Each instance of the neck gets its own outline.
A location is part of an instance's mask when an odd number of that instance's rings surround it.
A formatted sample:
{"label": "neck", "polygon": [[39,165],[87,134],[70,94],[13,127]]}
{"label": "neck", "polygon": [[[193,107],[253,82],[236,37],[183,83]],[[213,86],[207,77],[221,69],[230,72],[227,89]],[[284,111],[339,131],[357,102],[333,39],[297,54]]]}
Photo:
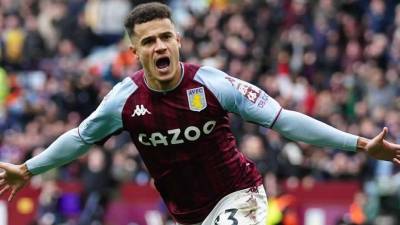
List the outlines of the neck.
{"label": "neck", "polygon": [[175,89],[180,83],[183,77],[183,66],[180,62],[179,65],[180,69],[177,71],[177,75],[174,76],[172,80],[161,82],[158,80],[150,78],[147,74],[148,72],[145,71],[144,78],[145,82],[148,87],[149,88],[154,91],[163,92],[169,91]]}

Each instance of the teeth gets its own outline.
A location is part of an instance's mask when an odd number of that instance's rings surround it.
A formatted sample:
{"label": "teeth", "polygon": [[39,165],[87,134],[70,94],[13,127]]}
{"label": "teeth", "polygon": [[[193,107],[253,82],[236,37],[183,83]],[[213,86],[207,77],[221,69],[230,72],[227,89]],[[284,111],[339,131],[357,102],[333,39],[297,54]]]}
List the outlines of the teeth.
{"label": "teeth", "polygon": [[168,71],[169,67],[170,66],[165,66],[161,67],[157,67],[157,70],[161,72],[164,72]]}
{"label": "teeth", "polygon": [[159,69],[163,69],[169,67],[169,59],[164,57],[165,58],[161,58],[157,60],[156,61],[156,67]]}

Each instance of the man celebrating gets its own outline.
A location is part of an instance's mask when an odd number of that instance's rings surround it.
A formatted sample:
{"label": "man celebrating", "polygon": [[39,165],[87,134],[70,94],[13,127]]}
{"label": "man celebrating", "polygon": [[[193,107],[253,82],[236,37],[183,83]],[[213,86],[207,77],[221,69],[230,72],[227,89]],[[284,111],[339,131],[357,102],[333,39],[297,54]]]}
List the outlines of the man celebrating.
{"label": "man celebrating", "polygon": [[291,139],[316,145],[343,149],[349,151],[361,151],[376,159],[392,161],[400,166],[400,146],[384,140],[387,128],[371,140],[343,132],[300,113],[283,109],[278,102],[257,87],[228,75],[214,68],[184,63],[179,61],[180,38],[171,19],[170,9],[165,5],[158,3],[149,3],[136,6],[127,18],[125,26],[132,43],[130,50],[140,60],[143,70],[138,71],[115,86],[94,112],[77,127],[62,135],[42,153],[20,165],[0,163],[0,167],[4,170],[0,175],[0,194],[10,189],[9,200],[35,175],[70,162],[86,152],[94,144],[103,141],[112,135],[122,130],[128,131],[155,182],[156,187],[166,204],[170,213],[178,224],[212,225],[219,224],[264,224],[266,219],[266,198],[261,176],[253,164],[238,149],[229,125],[228,112],[240,115],[243,119],[272,129]]}

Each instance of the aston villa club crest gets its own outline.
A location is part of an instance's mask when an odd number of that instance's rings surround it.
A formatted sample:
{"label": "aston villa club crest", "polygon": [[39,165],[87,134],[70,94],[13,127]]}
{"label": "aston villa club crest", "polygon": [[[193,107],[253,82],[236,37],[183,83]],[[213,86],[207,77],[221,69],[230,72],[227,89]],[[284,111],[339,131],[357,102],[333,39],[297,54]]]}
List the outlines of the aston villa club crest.
{"label": "aston villa club crest", "polygon": [[188,102],[190,110],[193,111],[199,112],[206,108],[207,107],[207,103],[204,88],[202,87],[198,87],[200,88],[188,89],[187,92]]}

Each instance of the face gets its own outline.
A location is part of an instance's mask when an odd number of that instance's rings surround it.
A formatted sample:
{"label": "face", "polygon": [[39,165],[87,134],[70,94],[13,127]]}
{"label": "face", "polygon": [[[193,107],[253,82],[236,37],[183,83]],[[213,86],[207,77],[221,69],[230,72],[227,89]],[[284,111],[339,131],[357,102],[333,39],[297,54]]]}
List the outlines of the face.
{"label": "face", "polygon": [[176,86],[180,79],[179,50],[180,46],[180,39],[176,32],[173,23],[168,19],[158,19],[135,25],[135,26],[131,50],[139,59],[144,69],[147,81],[151,88],[158,90],[166,90]]}

